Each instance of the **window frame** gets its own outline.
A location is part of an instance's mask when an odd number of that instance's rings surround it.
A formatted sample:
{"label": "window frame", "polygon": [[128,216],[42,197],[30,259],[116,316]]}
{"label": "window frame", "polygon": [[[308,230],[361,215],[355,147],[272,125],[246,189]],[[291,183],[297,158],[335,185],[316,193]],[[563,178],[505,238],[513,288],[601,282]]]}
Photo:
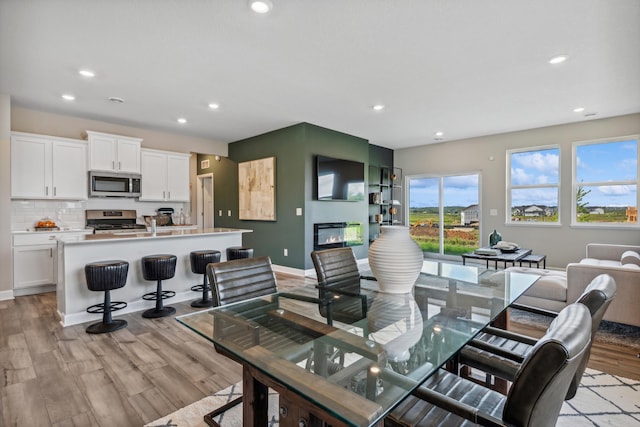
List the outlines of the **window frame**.
{"label": "window frame", "polygon": [[589,145],[604,144],[618,142],[622,142],[626,140],[636,140],[636,181],[603,181],[584,183],[579,184],[583,186],[621,185],[630,184],[636,186],[636,209],[640,204],[640,134],[633,134],[631,135],[605,138],[592,140],[574,141],[572,144],[572,164],[571,187],[571,217],[570,226],[577,228],[618,229],[636,229],[640,228],[640,221],[633,223],[607,222],[581,222],[577,221],[577,188],[578,184],[577,179],[578,172],[577,167],[577,150],[579,146]]}
{"label": "window frame", "polygon": [[[562,148],[560,144],[551,144],[541,146],[511,149],[506,150],[506,174],[505,217],[505,225],[512,226],[554,227],[558,227],[562,226],[561,217],[562,207],[561,207],[562,155]],[[558,169],[557,173],[558,179],[556,184],[514,185],[513,186],[511,179],[512,155],[517,153],[536,152],[554,149],[558,151]],[[557,188],[557,222],[519,221],[512,221],[512,190],[517,189],[534,189],[537,188]]]}

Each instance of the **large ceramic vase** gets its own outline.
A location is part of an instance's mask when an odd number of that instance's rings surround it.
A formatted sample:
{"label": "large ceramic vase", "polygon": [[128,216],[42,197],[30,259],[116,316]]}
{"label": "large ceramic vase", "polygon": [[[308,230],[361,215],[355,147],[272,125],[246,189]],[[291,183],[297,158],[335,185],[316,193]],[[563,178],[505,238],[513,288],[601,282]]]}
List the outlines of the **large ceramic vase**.
{"label": "large ceramic vase", "polygon": [[381,235],[370,245],[368,257],[370,267],[377,280],[379,287],[382,292],[399,294],[411,292],[422,268],[423,260],[423,253],[417,243],[411,237],[407,226],[381,226]]}

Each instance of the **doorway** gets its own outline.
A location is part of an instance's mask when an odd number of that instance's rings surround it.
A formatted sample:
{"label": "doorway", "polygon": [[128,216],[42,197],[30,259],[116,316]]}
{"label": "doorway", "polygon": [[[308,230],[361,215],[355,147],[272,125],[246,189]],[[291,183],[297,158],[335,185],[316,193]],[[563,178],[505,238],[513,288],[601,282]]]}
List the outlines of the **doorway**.
{"label": "doorway", "polygon": [[197,221],[198,229],[202,230],[214,227],[214,181],[213,173],[197,175],[198,182],[197,197]]}

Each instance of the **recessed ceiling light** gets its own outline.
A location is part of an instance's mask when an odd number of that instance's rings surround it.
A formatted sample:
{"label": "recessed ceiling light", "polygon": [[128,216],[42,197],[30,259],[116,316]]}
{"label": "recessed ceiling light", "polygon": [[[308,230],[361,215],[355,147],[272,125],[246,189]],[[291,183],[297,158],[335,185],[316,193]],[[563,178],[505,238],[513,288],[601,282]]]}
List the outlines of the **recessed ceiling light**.
{"label": "recessed ceiling light", "polygon": [[250,0],[249,5],[252,11],[259,14],[265,14],[269,12],[273,7],[272,1],[268,0]]}
{"label": "recessed ceiling light", "polygon": [[209,103],[208,106],[211,109],[219,109],[220,105],[216,103]]}
{"label": "recessed ceiling light", "polygon": [[376,111],[380,111],[384,109],[386,107],[382,104],[375,104],[377,105],[373,105],[372,109]]}
{"label": "recessed ceiling light", "polygon": [[548,61],[549,63],[554,65],[559,64],[565,62],[568,58],[568,56],[566,55],[558,55],[552,58]]}
{"label": "recessed ceiling light", "polygon": [[82,76],[84,77],[91,78],[95,77],[95,73],[93,71],[85,69],[81,69],[78,73]]}
{"label": "recessed ceiling light", "polygon": [[74,96],[70,94],[64,94],[63,93],[62,98],[67,101],[71,101],[75,100],[75,96]]}
{"label": "recessed ceiling light", "polygon": [[110,97],[108,98],[107,98],[110,102],[117,103],[124,103],[124,99],[117,97]]}
{"label": "recessed ceiling light", "polygon": [[178,117],[177,122],[181,124],[185,124],[187,123],[187,119],[185,118],[179,118]]}
{"label": "recessed ceiling light", "polygon": [[444,134],[444,132],[440,131],[436,132],[435,131],[435,136],[438,137],[442,137]]}
{"label": "recessed ceiling light", "polygon": [[580,113],[578,112],[582,112],[586,109],[583,107],[578,107],[573,109],[573,112]]}

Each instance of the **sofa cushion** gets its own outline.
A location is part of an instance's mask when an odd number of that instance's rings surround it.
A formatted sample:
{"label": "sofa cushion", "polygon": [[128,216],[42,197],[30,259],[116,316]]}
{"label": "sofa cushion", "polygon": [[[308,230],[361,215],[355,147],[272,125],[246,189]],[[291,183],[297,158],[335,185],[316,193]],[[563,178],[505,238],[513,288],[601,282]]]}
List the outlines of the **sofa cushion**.
{"label": "sofa cushion", "polygon": [[580,264],[590,265],[595,266],[614,267],[618,268],[622,265],[620,261],[615,260],[611,260],[590,258],[585,258],[580,261]]}
{"label": "sofa cushion", "polygon": [[[565,271],[552,270],[532,268],[522,267],[509,267],[506,271],[530,274],[535,274],[541,276],[523,295],[544,299],[565,302],[567,301],[567,280]],[[504,276],[504,272],[497,272],[492,276],[497,276],[501,274]],[[498,277],[492,277],[492,282],[497,282]],[[501,281],[504,282],[503,276]]]}
{"label": "sofa cushion", "polygon": [[634,264],[640,266],[640,254],[634,251],[625,251],[622,255],[620,261],[622,265],[630,264]]}

